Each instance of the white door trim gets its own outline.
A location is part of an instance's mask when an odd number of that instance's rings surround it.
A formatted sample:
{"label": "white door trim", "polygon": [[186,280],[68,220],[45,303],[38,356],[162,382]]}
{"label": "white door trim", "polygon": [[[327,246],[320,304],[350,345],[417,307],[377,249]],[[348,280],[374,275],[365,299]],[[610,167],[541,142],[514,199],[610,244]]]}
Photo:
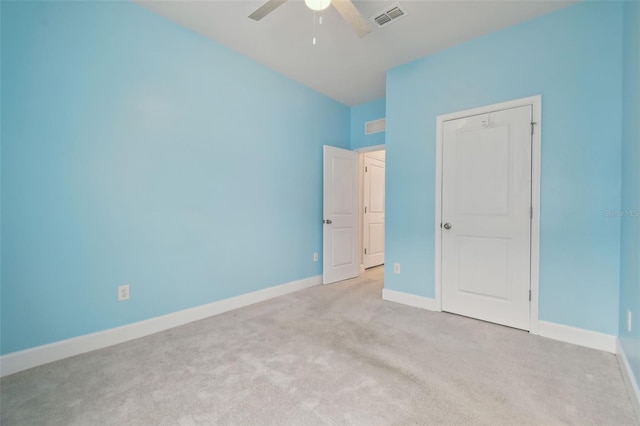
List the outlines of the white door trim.
{"label": "white door trim", "polygon": [[376,152],[374,151],[386,150],[386,146],[385,144],[382,144],[378,145],[366,147],[363,147],[355,149],[354,151],[359,153]]}
{"label": "white door trim", "polygon": [[442,256],[441,250],[442,232],[440,226],[442,219],[442,150],[443,134],[442,129],[444,122],[461,118],[524,106],[531,105],[533,114],[534,130],[532,138],[532,189],[531,193],[533,212],[531,226],[531,293],[530,316],[530,334],[539,334],[539,254],[540,220],[540,189],[541,155],[541,95],[494,104],[452,113],[436,116],[436,159],[435,220],[435,301],[437,310],[442,311],[442,297],[441,266]]}

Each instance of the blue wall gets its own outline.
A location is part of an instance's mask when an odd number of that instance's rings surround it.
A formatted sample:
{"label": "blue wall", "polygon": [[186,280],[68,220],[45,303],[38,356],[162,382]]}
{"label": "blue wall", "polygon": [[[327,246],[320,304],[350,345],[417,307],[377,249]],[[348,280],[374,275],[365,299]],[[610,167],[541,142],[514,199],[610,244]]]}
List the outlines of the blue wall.
{"label": "blue wall", "polygon": [[[620,308],[620,339],[635,376],[636,382],[640,384],[640,1],[627,1],[624,10],[624,52],[622,151],[622,174],[621,273]],[[627,332],[627,310],[631,310],[634,318],[632,333]]]}
{"label": "blue wall", "polygon": [[351,133],[351,137],[350,148],[354,150],[367,147],[382,145],[385,143],[385,132],[381,132],[368,135],[365,135],[364,127],[366,122],[379,119],[385,117],[385,98],[377,100],[351,107],[350,111],[351,117],[350,123]]}
{"label": "blue wall", "polygon": [[606,216],[605,211],[620,208],[622,45],[622,4],[617,2],[584,2],[559,11],[485,36],[389,71],[387,75],[387,118],[386,147],[388,155],[387,170],[386,258],[388,264],[401,263],[403,273],[396,276],[390,268],[385,271],[385,287],[426,297],[434,297],[435,145],[435,122],[438,115],[509,100],[541,94],[543,113],[542,144],[540,295],[540,319],[615,335],[618,331],[620,239],[620,218]]}
{"label": "blue wall", "polygon": [[[2,2],[2,248],[1,353],[6,353],[118,326],[275,285],[320,274],[322,262],[313,263],[313,252],[322,252],[321,226],[322,144],[349,147],[349,108],[322,96],[223,47],[128,2]],[[117,303],[117,285],[131,284],[131,301]]]}

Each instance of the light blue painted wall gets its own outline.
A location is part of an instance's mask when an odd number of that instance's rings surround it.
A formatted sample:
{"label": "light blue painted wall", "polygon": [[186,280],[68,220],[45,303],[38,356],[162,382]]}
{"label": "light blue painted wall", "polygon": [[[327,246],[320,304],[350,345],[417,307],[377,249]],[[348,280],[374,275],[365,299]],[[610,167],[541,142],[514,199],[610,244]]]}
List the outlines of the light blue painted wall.
{"label": "light blue painted wall", "polygon": [[[622,181],[621,266],[620,311],[620,339],[630,363],[637,383],[640,383],[640,1],[626,1],[624,11],[624,55],[622,143]],[[631,334],[627,330],[627,310],[632,310],[634,322]]]}
{"label": "light blue painted wall", "polygon": [[[1,353],[7,353],[113,327],[320,274],[322,262],[313,263],[313,252],[322,252],[321,226],[322,144],[349,147],[349,109],[200,36],[128,2],[2,2],[2,258]],[[131,301],[117,303],[117,285],[131,284]]]}
{"label": "light blue painted wall", "polygon": [[382,145],[385,143],[385,132],[381,132],[368,135],[365,135],[364,128],[366,122],[379,119],[385,117],[385,99],[384,98],[351,107],[350,111],[351,117],[350,123],[351,131],[351,149],[355,150],[361,148]]}
{"label": "light blue painted wall", "polygon": [[385,286],[390,289],[434,298],[434,251],[435,122],[438,115],[509,100],[541,94],[543,103],[541,209],[540,319],[614,335],[618,333],[620,218],[605,216],[605,210],[620,208],[622,31],[622,4],[618,2],[584,2],[559,11],[485,36],[389,71],[387,75],[387,130],[386,135],[387,163],[386,264],[401,263],[402,273],[396,276],[389,267],[385,273]]}

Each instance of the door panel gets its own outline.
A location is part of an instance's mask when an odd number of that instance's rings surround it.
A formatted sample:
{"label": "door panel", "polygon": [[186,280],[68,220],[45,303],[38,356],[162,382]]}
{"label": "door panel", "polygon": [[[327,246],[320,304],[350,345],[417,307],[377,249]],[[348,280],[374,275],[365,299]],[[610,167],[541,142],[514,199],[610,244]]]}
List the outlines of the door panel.
{"label": "door panel", "polygon": [[385,166],[384,155],[372,153],[365,155],[364,192],[364,221],[363,226],[364,230],[363,243],[365,249],[364,260],[364,267],[368,268],[380,265],[384,263],[384,236],[385,196]]}
{"label": "door panel", "polygon": [[332,147],[324,146],[323,189],[323,283],[327,284],[358,276],[358,244],[359,239],[358,226],[358,154],[352,151]]}
{"label": "door panel", "polygon": [[458,236],[459,274],[459,291],[497,299],[509,300],[509,264],[510,240],[502,238],[483,238]]}
{"label": "door panel", "polygon": [[527,330],[529,329],[531,164],[531,105],[444,122],[443,129],[442,222],[447,225],[442,229],[442,310]]}
{"label": "door panel", "polygon": [[354,230],[349,228],[336,228],[334,225],[330,230],[332,237],[332,243],[333,253],[331,265],[335,268],[338,267],[348,266],[354,263],[353,252],[353,243],[352,245]]}
{"label": "door panel", "polygon": [[354,189],[349,183],[355,179],[357,168],[354,170],[351,158],[341,157],[335,155],[332,159],[333,163],[332,178],[333,185],[332,190],[332,214],[337,215],[348,215],[353,214],[353,201],[356,196]]}
{"label": "door panel", "polygon": [[[384,255],[384,224],[376,224],[369,224],[369,231],[370,237],[369,242],[369,246],[368,250],[372,255],[376,254],[380,254]],[[383,257],[381,260],[384,261]]]}
{"label": "door panel", "polygon": [[509,164],[508,131],[506,127],[490,129],[472,129],[458,133],[457,148],[458,192],[458,213],[462,215],[503,215],[508,214],[509,189]]}

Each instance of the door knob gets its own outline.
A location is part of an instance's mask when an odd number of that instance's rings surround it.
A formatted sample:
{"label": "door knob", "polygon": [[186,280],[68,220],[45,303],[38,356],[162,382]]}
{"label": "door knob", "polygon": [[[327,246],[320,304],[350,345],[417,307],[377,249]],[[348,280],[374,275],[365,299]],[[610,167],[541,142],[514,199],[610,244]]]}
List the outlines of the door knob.
{"label": "door knob", "polygon": [[448,230],[452,228],[452,225],[449,223],[445,223],[444,226],[445,229]]}
{"label": "door knob", "polygon": [[323,220],[323,223],[326,224],[330,224],[333,222],[329,219],[325,220]]}

